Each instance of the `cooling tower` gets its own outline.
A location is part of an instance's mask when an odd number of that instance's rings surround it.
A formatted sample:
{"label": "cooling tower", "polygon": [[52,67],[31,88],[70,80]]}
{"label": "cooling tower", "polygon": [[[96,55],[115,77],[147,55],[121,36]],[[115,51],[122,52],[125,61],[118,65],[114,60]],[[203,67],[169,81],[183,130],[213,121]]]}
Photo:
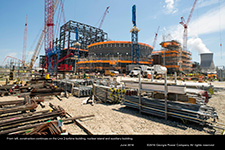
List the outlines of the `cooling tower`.
{"label": "cooling tower", "polygon": [[203,53],[201,54],[200,55],[201,61],[200,66],[202,74],[203,73],[215,73],[216,71],[216,70],[213,60],[213,53]]}

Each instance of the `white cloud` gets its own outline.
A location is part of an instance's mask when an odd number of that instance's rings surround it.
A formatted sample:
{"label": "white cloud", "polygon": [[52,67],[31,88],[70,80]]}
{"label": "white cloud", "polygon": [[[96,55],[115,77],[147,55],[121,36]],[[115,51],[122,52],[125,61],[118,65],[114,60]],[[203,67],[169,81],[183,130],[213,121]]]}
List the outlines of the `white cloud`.
{"label": "white cloud", "polygon": [[166,13],[171,14],[173,14],[177,12],[178,10],[179,9],[175,8],[174,4],[175,6],[175,4],[174,0],[165,0],[166,5],[162,6],[165,8],[166,8]]}
{"label": "white cloud", "polygon": [[199,52],[199,54],[204,53],[212,53],[210,51],[199,37],[193,37],[189,39],[188,38],[187,45],[188,43],[188,48],[193,51],[194,50]]}
{"label": "white cloud", "polygon": [[[188,49],[192,51],[196,51],[199,53],[206,53],[210,52],[210,51],[199,36],[212,33],[219,32],[225,30],[225,5],[221,5],[219,9],[219,6],[213,8],[207,11],[207,12],[200,16],[196,19],[191,21],[188,27]],[[175,25],[170,27],[166,30],[167,32],[167,34],[171,34],[175,41],[176,40],[182,44],[183,44],[183,33],[184,29],[182,25]],[[200,3],[203,5],[200,7],[205,7],[208,5],[214,3],[210,0],[209,1],[202,3],[204,2]]]}
{"label": "white cloud", "polygon": [[197,35],[195,34],[200,35],[207,34],[217,32],[224,30],[225,30],[225,5],[224,5],[219,8],[220,7],[214,7],[216,8],[212,9],[205,13],[201,16],[194,20],[190,22],[189,29],[189,33],[188,33],[190,36]]}
{"label": "white cloud", "polygon": [[213,4],[217,4],[219,0],[199,0],[198,3],[198,8],[201,8],[213,5]]}

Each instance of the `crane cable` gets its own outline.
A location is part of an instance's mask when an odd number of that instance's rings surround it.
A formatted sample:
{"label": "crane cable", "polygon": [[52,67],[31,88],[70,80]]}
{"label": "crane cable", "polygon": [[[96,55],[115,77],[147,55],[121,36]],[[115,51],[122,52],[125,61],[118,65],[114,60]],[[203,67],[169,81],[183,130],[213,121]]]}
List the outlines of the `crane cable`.
{"label": "crane cable", "polygon": [[222,40],[221,27],[221,0],[219,0],[219,30],[220,44],[221,58],[222,60]]}

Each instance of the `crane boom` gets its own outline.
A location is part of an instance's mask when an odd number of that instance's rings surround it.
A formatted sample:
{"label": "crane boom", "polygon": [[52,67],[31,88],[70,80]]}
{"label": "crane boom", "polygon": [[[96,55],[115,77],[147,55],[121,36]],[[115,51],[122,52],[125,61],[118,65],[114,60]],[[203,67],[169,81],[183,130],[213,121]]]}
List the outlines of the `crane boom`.
{"label": "crane boom", "polygon": [[194,4],[193,5],[190,13],[188,19],[186,23],[183,16],[182,18],[181,16],[181,20],[180,24],[184,27],[183,38],[183,50],[185,50],[186,52],[187,48],[187,37],[188,35],[187,31],[188,25],[192,16],[193,12],[197,2],[197,0],[195,0]]}
{"label": "crane boom", "polygon": [[19,61],[24,64],[25,67],[27,65],[21,60],[15,57],[10,56],[6,56],[2,63],[3,65],[4,63],[7,58],[11,58]]}
{"label": "crane boom", "polygon": [[155,37],[153,43],[153,50],[154,50],[157,38],[158,34],[158,32],[160,27],[159,25],[156,33],[155,32]]}
{"label": "crane boom", "polygon": [[24,64],[26,60],[26,52],[27,38],[27,16],[26,14],[26,19],[24,31],[24,36],[23,45],[23,49],[22,60]]}
{"label": "crane boom", "polygon": [[45,33],[45,29],[44,31],[43,29],[38,42],[35,49],[31,59],[31,63],[29,65],[29,69],[32,69],[33,66],[38,57],[39,54],[42,46],[43,44],[44,37]]}
{"label": "crane boom", "polygon": [[110,6],[108,6],[105,11],[102,19],[98,28],[101,29],[103,22],[108,11],[109,7]]}
{"label": "crane boom", "polygon": [[195,0],[195,1],[192,8],[187,21],[186,24],[188,25],[192,16],[193,12],[197,2],[197,0]]}

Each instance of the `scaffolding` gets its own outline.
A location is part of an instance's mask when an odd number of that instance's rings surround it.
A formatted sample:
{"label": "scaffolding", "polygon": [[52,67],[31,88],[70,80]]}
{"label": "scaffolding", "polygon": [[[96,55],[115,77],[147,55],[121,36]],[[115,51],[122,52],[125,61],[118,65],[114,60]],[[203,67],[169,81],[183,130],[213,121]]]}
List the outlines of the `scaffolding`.
{"label": "scaffolding", "polygon": [[[104,42],[100,42],[92,44],[87,47],[88,49],[88,58],[80,59],[79,60],[78,65],[79,63],[79,68],[78,66],[79,71],[97,72],[101,72],[102,73],[106,70],[116,70],[120,72],[121,73],[126,73],[127,67],[125,66],[132,64],[132,54],[131,56],[132,50],[131,52],[132,42],[130,41],[106,41]],[[152,50],[152,46],[149,45],[144,43],[138,42],[140,52],[139,53],[139,61],[135,63],[142,65],[151,65],[152,63],[148,57],[145,57],[151,55]]]}
{"label": "scaffolding", "polygon": [[159,51],[155,51],[151,52],[153,53],[152,59],[153,57],[153,65],[159,64],[164,66],[168,69],[168,73],[180,72],[187,73],[192,71],[192,69],[191,52],[182,50],[180,43],[174,40],[170,41],[168,41],[160,43],[163,49]]}

